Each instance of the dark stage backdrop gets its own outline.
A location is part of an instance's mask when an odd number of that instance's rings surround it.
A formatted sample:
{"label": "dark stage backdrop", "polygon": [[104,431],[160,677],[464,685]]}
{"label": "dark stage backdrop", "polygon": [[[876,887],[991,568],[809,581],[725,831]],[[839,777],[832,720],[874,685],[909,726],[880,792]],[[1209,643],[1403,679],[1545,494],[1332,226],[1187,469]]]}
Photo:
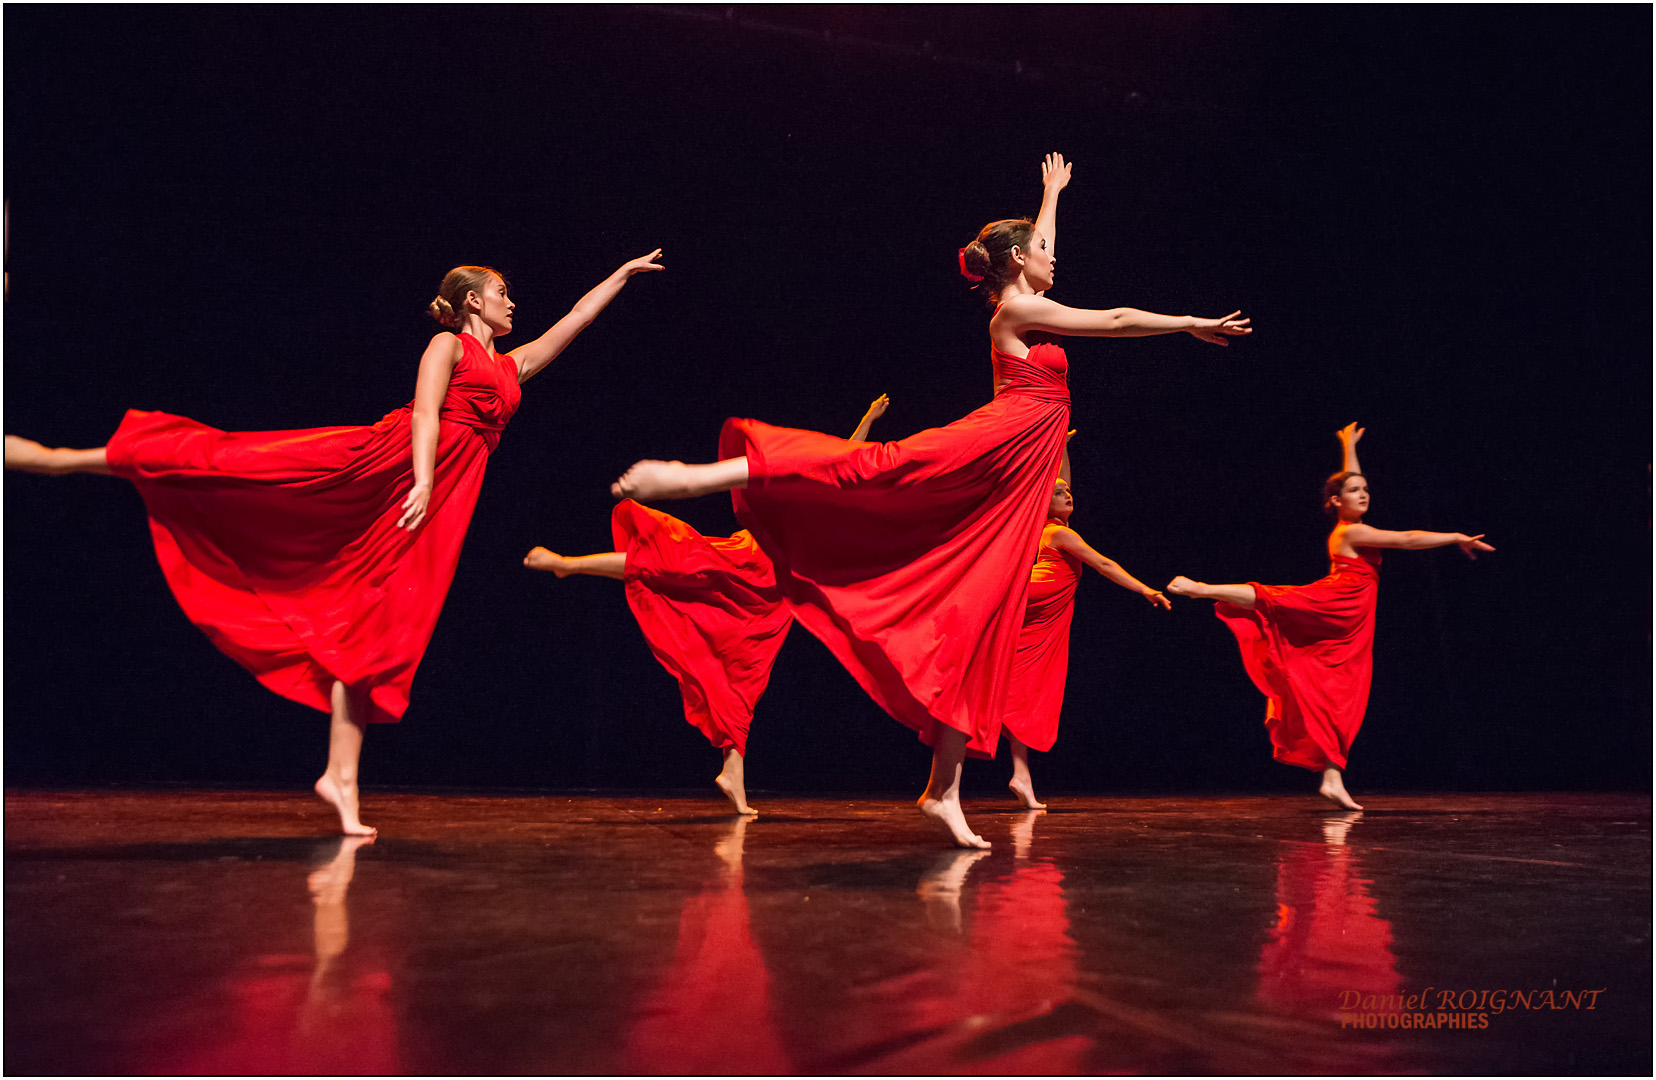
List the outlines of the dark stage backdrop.
{"label": "dark stage backdrop", "polygon": [[[621,261],[662,245],[668,272],[637,279],[550,371],[532,381],[496,455],[405,723],[370,732],[365,784],[703,787],[718,759],[682,718],[674,684],[649,655],[614,581],[534,575],[519,560],[534,543],[573,553],[608,549],[609,481],[639,456],[709,459],[726,415],[847,433],[877,393],[894,401],[875,434],[891,439],[962,416],[990,394],[985,308],[956,273],[956,251],[986,219],[1036,211],[1041,154],[1058,149],[1077,164],[1061,207],[1060,301],[1254,317],[1256,336],[1223,351],[1186,337],[1070,341],[1078,530],[1144,580],[1309,582],[1325,571],[1318,484],[1338,464],[1335,429],[1361,421],[1377,526],[1487,532],[1500,552],[1471,564],[1454,550],[1389,555],[1383,572],[1373,697],[1349,777],[1354,791],[1650,784],[1650,9],[1616,8],[323,8],[7,8],[4,156],[16,292],[5,311],[5,430],[59,445],[100,446],[128,407],[167,409],[231,430],[368,423],[410,399],[435,284],[451,264],[483,261],[509,271],[523,334],[538,333]],[[5,782],[301,784],[321,770],[326,720],[263,690],[182,618],[158,574],[138,495],[122,480],[5,476]],[[1036,764],[1043,791],[1302,790],[1311,777],[1270,762],[1258,697],[1210,604],[1179,600],[1168,615],[1092,575],[1078,595],[1070,685],[1059,746]],[[796,628],[755,719],[748,776],[755,789],[916,791],[928,754]],[[738,528],[723,497],[668,507],[709,534]],[[998,790],[1005,759],[971,765],[968,792]]]}

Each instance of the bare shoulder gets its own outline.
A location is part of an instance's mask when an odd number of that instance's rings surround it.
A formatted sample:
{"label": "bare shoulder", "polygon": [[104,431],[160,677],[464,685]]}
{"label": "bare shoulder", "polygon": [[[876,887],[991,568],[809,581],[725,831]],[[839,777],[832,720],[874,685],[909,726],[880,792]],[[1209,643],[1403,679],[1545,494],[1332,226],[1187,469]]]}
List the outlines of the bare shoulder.
{"label": "bare shoulder", "polygon": [[1073,550],[1085,546],[1085,542],[1077,531],[1065,525],[1049,524],[1046,528],[1045,542],[1052,546],[1064,549]]}
{"label": "bare shoulder", "polygon": [[450,332],[439,332],[432,337],[424,353],[425,356],[444,360],[457,361],[463,354],[463,345],[458,335]]}
{"label": "bare shoulder", "polygon": [[1055,302],[1041,295],[1028,293],[1021,293],[1005,299],[995,317],[995,321],[1001,321],[1010,326],[1019,327],[1039,317],[1042,312],[1048,311],[1057,306]]}
{"label": "bare shoulder", "polygon": [[1343,523],[1337,526],[1331,539],[1336,539],[1341,543],[1353,545],[1363,544],[1376,538],[1383,534],[1383,531],[1359,522],[1357,523]]}
{"label": "bare shoulder", "polygon": [[1373,546],[1385,536],[1382,531],[1361,523],[1349,523],[1341,522],[1335,526],[1329,537],[1328,550],[1330,555],[1339,555],[1350,558],[1356,557],[1356,547],[1361,546]]}

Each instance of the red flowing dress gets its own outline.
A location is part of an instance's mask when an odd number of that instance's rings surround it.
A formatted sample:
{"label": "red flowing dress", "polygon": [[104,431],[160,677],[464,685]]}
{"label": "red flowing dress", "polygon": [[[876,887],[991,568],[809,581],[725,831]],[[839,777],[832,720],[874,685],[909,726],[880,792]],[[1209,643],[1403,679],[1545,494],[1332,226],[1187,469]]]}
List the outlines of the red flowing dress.
{"label": "red flowing dress", "polygon": [[1014,657],[1004,722],[1007,732],[1031,749],[1047,752],[1055,742],[1067,676],[1070,631],[1076,591],[1084,565],[1078,557],[1052,544],[1056,531],[1066,526],[1057,519],[1050,519],[1042,530],[1039,551],[1030,575],[1028,599]]}
{"label": "red flowing dress", "polygon": [[1249,678],[1268,699],[1266,722],[1277,761],[1316,771],[1346,767],[1349,749],[1363,721],[1371,684],[1373,635],[1381,551],[1373,548],[1357,548],[1359,558],[1332,555],[1329,575],[1306,586],[1270,586],[1252,582],[1257,604],[1251,611],[1221,601],[1214,610],[1235,634]]}
{"label": "red flowing dress", "polygon": [[628,603],[655,657],[679,682],[686,717],[719,751],[734,749],[745,756],[747,736],[755,708],[767,685],[774,662],[793,620],[778,587],[773,565],[745,530],[729,538],[705,537],[683,521],[624,499],[611,513],[614,548],[626,554],[625,589]]}
{"label": "red flowing dress", "polygon": [[145,500],[158,561],[180,607],[216,646],[278,695],[329,712],[332,682],[369,689],[369,722],[399,721],[408,706],[409,689],[448,591],[489,457],[521,399],[515,359],[493,353],[468,334],[460,334],[463,349],[441,407],[433,486],[425,521],[413,533],[395,526],[413,482],[411,404],[370,425],[267,432],[225,432],[167,413],[130,410],[106,447],[111,471],[132,480]]}
{"label": "red flowing dress", "polygon": [[748,457],[749,486],[732,492],[737,514],[775,565],[777,582],[796,619],[825,644],[878,704],[933,745],[940,724],[965,733],[971,755],[992,758],[999,735],[1013,654],[1024,613],[1029,574],[1061,458],[1069,412],[1066,354],[1060,345],[1043,341],[1021,358],[993,351],[997,397],[959,421],[894,442],[854,444],[833,436],[741,419],[727,420],[721,436],[720,457]]}

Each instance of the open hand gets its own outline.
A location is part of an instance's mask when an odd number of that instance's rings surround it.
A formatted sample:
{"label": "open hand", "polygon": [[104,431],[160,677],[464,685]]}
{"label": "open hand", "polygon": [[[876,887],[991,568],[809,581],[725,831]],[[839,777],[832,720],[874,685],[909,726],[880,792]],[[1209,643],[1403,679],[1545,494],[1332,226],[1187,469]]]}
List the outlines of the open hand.
{"label": "open hand", "polygon": [[1060,191],[1067,186],[1071,176],[1072,164],[1065,161],[1060,153],[1049,153],[1045,158],[1042,165],[1042,180],[1044,188],[1053,192]]}
{"label": "open hand", "polygon": [[866,415],[871,419],[877,419],[884,415],[890,403],[888,395],[882,394],[879,398],[875,399],[870,405]]}
{"label": "open hand", "polygon": [[1244,336],[1252,334],[1251,319],[1241,318],[1240,309],[1222,318],[1216,319],[1197,319],[1195,324],[1189,331],[1193,336],[1210,343],[1223,346],[1228,345],[1227,336]]}
{"label": "open hand", "polygon": [[1487,534],[1479,534],[1475,536],[1465,537],[1456,543],[1469,558],[1475,560],[1478,552],[1492,552],[1496,550],[1490,545],[1482,541],[1482,537]]}
{"label": "open hand", "polygon": [[1163,592],[1156,590],[1150,590],[1144,594],[1147,600],[1154,606],[1158,606],[1166,610],[1171,610],[1171,602]]}
{"label": "open hand", "polygon": [[1338,432],[1337,437],[1343,445],[1350,447],[1355,445],[1363,436],[1365,429],[1359,427],[1354,422],[1347,425]]}
{"label": "open hand", "polygon": [[415,484],[401,505],[404,512],[397,522],[397,527],[413,531],[420,525],[426,514],[431,492],[430,485]]}
{"label": "open hand", "polygon": [[630,261],[622,265],[619,272],[629,277],[639,272],[664,270],[665,267],[656,262],[662,255],[662,249],[657,248],[650,254]]}

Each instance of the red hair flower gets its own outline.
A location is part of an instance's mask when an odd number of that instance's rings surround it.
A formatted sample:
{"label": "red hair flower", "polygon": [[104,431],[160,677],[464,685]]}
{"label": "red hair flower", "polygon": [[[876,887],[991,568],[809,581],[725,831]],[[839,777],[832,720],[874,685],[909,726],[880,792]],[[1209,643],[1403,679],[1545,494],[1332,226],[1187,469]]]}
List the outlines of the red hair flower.
{"label": "red hair flower", "polygon": [[962,247],[959,251],[958,256],[960,273],[968,279],[974,282],[979,282],[983,280],[982,275],[972,273],[967,267],[965,263],[965,256],[966,248]]}

